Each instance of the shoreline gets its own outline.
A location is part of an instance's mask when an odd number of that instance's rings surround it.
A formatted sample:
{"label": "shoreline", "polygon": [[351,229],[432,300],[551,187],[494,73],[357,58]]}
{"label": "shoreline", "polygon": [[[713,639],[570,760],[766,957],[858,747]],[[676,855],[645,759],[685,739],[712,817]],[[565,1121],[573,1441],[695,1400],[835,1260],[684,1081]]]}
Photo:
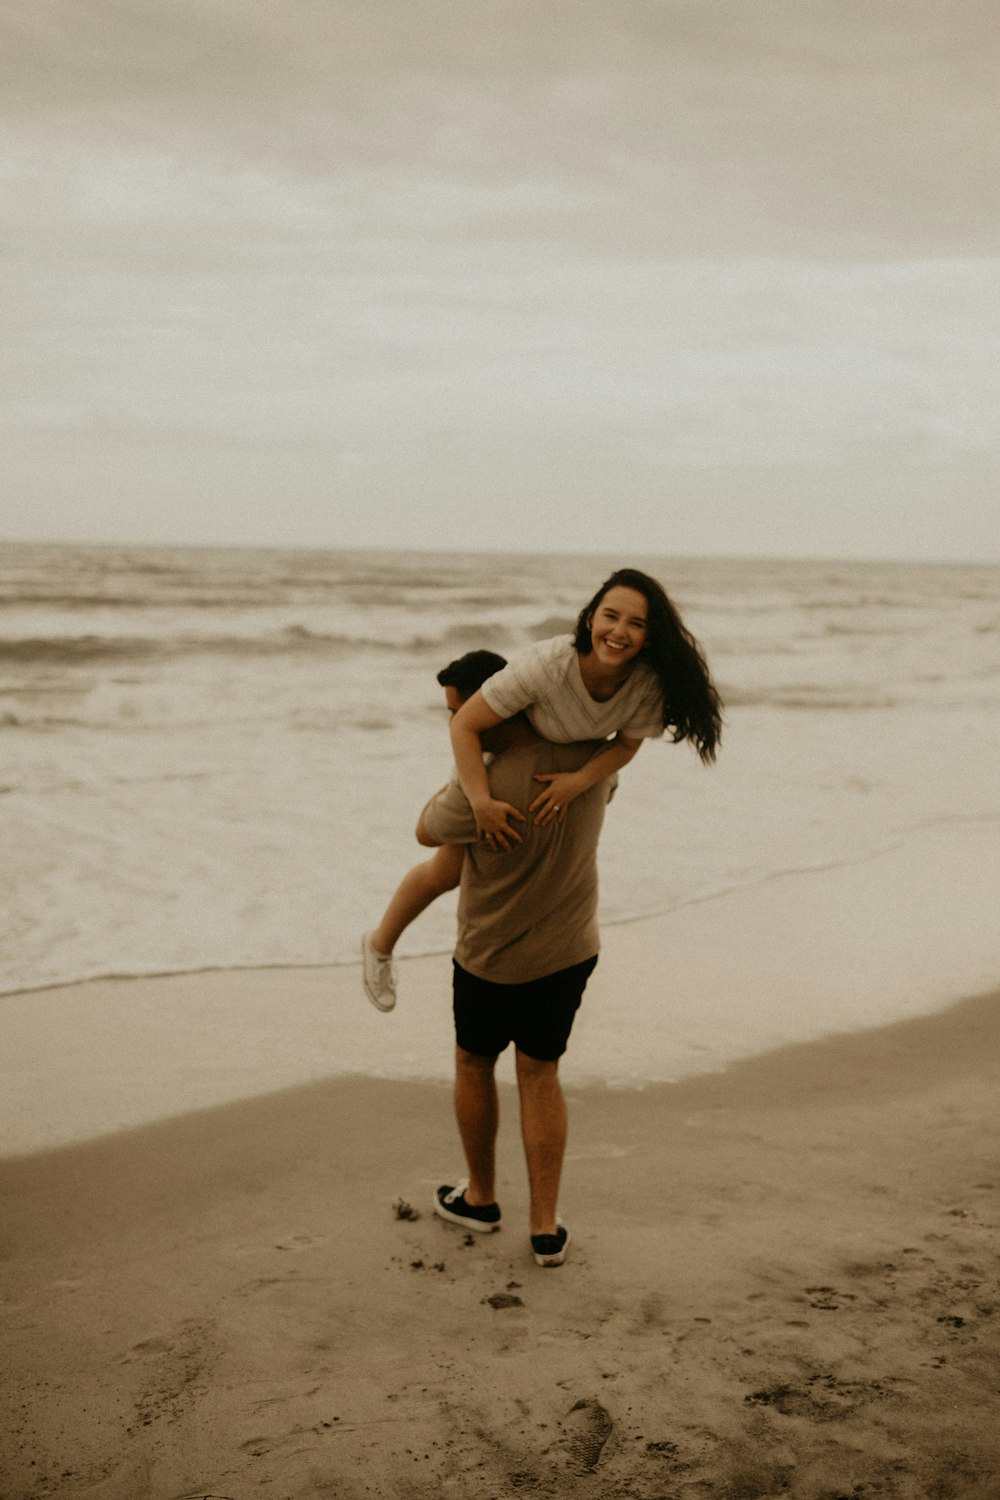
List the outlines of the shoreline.
{"label": "shoreline", "polygon": [[[9,1440],[0,1463],[0,1489],[23,1500],[86,1494],[93,1500],[133,1500],[136,1494],[306,1497],[406,1493],[424,1500],[471,1484],[496,1497],[627,1494],[643,1500],[688,1493],[802,1500],[869,1494],[900,1500],[993,1500],[1000,1457],[991,1404],[1000,1354],[998,1280],[1000,992],[909,1021],[780,1049],[721,1071],[632,1093],[567,1084],[571,1128],[561,1204],[574,1239],[565,1267],[540,1272],[527,1251],[526,1197],[512,1088],[501,1086],[500,1183],[504,1230],[471,1243],[428,1211],[433,1186],[453,1173],[460,1156],[445,1085],[353,1077],[320,1081],[0,1163],[3,1196],[5,1365],[0,1382]],[[413,1205],[414,1218],[396,1217],[396,1200]]]}
{"label": "shoreline", "polygon": [[[852,867],[774,879],[658,917],[639,918],[604,927],[600,963],[587,989],[562,1072],[568,1086],[608,1083],[629,1091],[718,1071],[786,1044],[857,1032],[945,1009],[957,996],[988,992],[1000,971],[1000,934],[984,894],[1000,879],[1000,847],[991,829],[966,830],[957,842],[948,828],[925,831],[918,860],[908,845],[867,866],[863,882]],[[400,999],[391,1015],[379,1015],[363,996],[359,965],[207,970],[151,978],[92,980],[66,987],[28,991],[0,998],[0,1157],[48,1148],[328,1077],[449,1080],[453,1047],[449,959],[439,954],[400,958]],[[947,912],[940,912],[940,891],[948,890]]]}
{"label": "shoreline", "polygon": [[[884,903],[896,896],[899,873],[928,858],[948,860],[951,891],[961,890],[961,899],[944,915],[951,919],[975,903],[975,886],[959,886],[971,865],[983,864],[985,877],[1000,869],[993,830],[1000,814],[988,812],[916,822],[886,834],[881,843],[857,855],[768,869],[746,879],[721,885],[654,909],[599,914],[602,934],[648,924],[678,924],[701,908],[735,908],[769,886],[786,887],[799,883],[793,898],[806,916],[810,915],[809,887],[814,883],[860,889],[869,867],[874,867],[871,891],[866,890],[866,900]],[[259,972],[328,970],[335,973],[358,966],[354,952],[335,958],[267,959],[191,962],[170,966],[79,973],[56,978],[10,981],[0,989],[0,1005],[32,995],[75,989],[94,984],[133,983],[207,975],[245,975]],[[447,938],[434,937],[421,943],[412,930],[404,934],[397,957],[405,963],[451,956],[453,925],[450,921]],[[909,890],[901,897],[910,909],[888,912],[886,917],[904,926],[918,908]],[[987,942],[983,950],[1000,969],[1000,947]],[[947,1004],[955,989],[945,990],[938,979],[938,1003]],[[453,917],[454,898],[442,897],[438,905]],[[926,853],[919,848],[922,839],[938,845]],[[937,910],[934,914],[946,935],[948,923]],[[983,936],[973,930],[962,933],[965,939]],[[963,949],[950,956],[960,967]],[[962,829],[962,841],[955,841],[956,827]],[[919,914],[926,920],[927,908]]]}
{"label": "shoreline", "polygon": [[[352,993],[359,986],[353,971],[351,987],[356,1022],[375,1045],[369,1068],[332,1068],[314,1056],[304,1063],[301,1037],[284,1058],[272,1058],[269,1070],[241,1068],[241,1059],[279,1038],[273,1028],[276,1010],[286,999],[287,974],[303,972],[276,965],[273,970],[213,970],[135,980],[83,981],[88,1013],[73,1015],[76,1031],[63,1031],[59,989],[22,993],[52,1002],[53,1015],[33,1015],[0,1057],[0,1166],[59,1152],[83,1150],[136,1132],[239,1107],[249,1108],[300,1090],[360,1086],[449,1090],[453,1081],[451,1012],[441,1004],[420,1022],[439,1043],[440,1071],[429,1075],[394,1072],[380,1059],[386,1020]],[[573,1045],[578,1040],[579,1020],[560,1071],[566,1094],[624,1099],[693,1089],[711,1091],[714,1080],[726,1085],[736,1073],[763,1069],[799,1050],[824,1049],[831,1058],[907,1027],[946,1025],[951,1013],[1000,1000],[1000,991],[987,990],[885,1022],[871,1022],[756,1049],[714,1064],[706,1062],[672,1078],[595,1077],[574,1067]],[[226,1037],[226,1016],[213,1013],[213,996],[175,990],[164,1005],[158,986],[207,977],[222,980],[222,1004],[233,1001],[232,978],[266,977],[258,1003],[269,1015],[268,1025]],[[420,967],[403,971],[411,981],[417,973],[421,1001],[441,1000],[441,986],[426,966],[431,960],[403,960]],[[317,993],[317,975],[325,981],[331,972],[322,965],[312,974],[311,994],[297,996],[307,1007],[312,1024],[329,997]],[[498,1061],[497,1077],[500,1088],[514,1089],[513,1053],[510,1048]],[[196,1060],[202,1042],[229,1050],[227,1065]],[[184,1015],[188,1025],[178,1044],[159,1045]],[[133,1031],[116,1055],[110,1039],[127,1023]],[[133,991],[124,1017],[113,990]],[[329,1026],[328,1017],[320,1016],[319,1030]],[[316,1035],[316,1024],[309,1025],[305,1036]]]}

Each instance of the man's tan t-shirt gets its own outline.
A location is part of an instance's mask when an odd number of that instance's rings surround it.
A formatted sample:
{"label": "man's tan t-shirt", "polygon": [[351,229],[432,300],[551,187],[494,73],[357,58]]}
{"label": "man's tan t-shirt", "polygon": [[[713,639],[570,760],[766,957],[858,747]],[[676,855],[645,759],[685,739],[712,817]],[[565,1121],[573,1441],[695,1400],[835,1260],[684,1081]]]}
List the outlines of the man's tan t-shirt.
{"label": "man's tan t-shirt", "polygon": [[532,778],[541,773],[576,770],[592,757],[601,742],[561,744],[540,740],[528,747],[500,752],[487,771],[492,795],[525,812],[525,822],[515,824],[524,841],[509,852],[491,850],[476,840],[475,819],[463,791],[455,780],[432,800],[422,815],[428,835],[443,843],[467,845],[459,895],[456,961],[470,973],[499,984],[522,984],[586,960],[599,951],[597,849],[606,803],[618,779],[610,776],[569,804],[564,821],[537,828],[526,810],[545,785]]}

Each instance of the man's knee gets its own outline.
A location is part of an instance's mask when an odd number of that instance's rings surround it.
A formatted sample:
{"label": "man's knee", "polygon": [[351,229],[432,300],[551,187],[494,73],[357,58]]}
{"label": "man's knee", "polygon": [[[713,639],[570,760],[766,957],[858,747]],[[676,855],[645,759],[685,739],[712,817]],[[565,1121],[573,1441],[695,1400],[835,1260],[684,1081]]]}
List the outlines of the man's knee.
{"label": "man's knee", "polygon": [[492,1077],[498,1059],[494,1056],[485,1056],[469,1052],[456,1044],[455,1052],[456,1058],[456,1070],[470,1077],[483,1078]]}
{"label": "man's knee", "polygon": [[536,1088],[544,1088],[558,1082],[559,1059],[550,1060],[536,1059],[517,1049],[515,1055],[517,1080],[521,1087]]}

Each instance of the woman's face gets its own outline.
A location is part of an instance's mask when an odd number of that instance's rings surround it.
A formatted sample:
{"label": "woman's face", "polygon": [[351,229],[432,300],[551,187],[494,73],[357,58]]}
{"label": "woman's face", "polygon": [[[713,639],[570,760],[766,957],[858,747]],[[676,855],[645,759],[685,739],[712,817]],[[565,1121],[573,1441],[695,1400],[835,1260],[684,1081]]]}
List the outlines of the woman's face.
{"label": "woman's face", "polygon": [[646,644],[648,625],[648,606],[646,598],[638,591],[622,586],[615,586],[605,594],[589,619],[592,648],[598,664],[616,671],[635,658]]}

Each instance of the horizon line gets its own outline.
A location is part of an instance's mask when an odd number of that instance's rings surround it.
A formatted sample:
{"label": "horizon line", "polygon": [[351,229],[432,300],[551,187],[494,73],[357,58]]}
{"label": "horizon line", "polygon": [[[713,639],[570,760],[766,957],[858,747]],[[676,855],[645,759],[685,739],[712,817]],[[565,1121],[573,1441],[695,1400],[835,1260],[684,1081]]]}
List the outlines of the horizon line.
{"label": "horizon line", "polygon": [[[479,555],[521,557],[611,557],[634,549],[604,547],[549,550],[544,548],[516,548],[485,545],[463,547],[418,545],[392,546],[381,543],[338,545],[319,542],[214,541],[110,538],[40,538],[0,536],[0,547],[153,550],[217,552],[234,551],[286,553],[300,552],[357,555],[475,556]],[[787,563],[954,566],[978,566],[990,568],[1000,566],[1000,557],[976,558],[965,555],[929,556],[925,554],[795,553],[677,551],[650,549],[641,551],[642,556],[700,562]]]}

